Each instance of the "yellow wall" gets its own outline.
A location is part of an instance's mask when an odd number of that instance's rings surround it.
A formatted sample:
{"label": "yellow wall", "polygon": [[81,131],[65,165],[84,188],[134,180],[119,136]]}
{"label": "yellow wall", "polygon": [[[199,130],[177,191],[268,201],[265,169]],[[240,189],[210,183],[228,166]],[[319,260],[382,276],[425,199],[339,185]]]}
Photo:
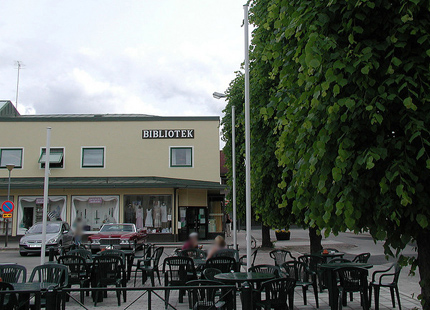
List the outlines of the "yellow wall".
{"label": "yellow wall", "polygon": [[178,189],[179,199],[179,207],[198,207],[207,206],[207,190],[191,189],[180,189],[179,191]]}
{"label": "yellow wall", "polygon": [[[52,127],[51,147],[65,147],[64,162],[64,169],[51,169],[51,177],[89,177],[112,176],[152,176],[185,179],[219,182],[220,178],[219,155],[219,121],[203,120],[201,121],[120,121],[66,122],[36,122],[32,121],[18,122],[0,122],[0,130],[1,134],[0,147],[15,147],[24,148],[23,161],[23,169],[13,169],[13,177],[43,177],[44,172],[38,163],[42,147],[46,145],[46,127]],[[194,162],[194,168],[170,168],[169,162],[170,146],[194,146],[193,156]],[[142,129],[195,129],[195,139],[142,139]],[[106,146],[105,157],[105,168],[81,168],[81,149],[85,146]],[[7,169],[0,169],[0,178],[7,177]]]}

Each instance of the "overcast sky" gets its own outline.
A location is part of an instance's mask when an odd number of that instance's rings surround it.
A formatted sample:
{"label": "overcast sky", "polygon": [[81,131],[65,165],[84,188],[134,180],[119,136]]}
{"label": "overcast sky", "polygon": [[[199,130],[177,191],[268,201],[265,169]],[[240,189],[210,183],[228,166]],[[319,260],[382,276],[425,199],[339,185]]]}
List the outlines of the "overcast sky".
{"label": "overcast sky", "polygon": [[161,115],[220,115],[226,101],[211,98],[214,91],[224,92],[243,60],[243,5],[246,0],[180,0],[145,0],[135,1],[119,0],[113,1],[101,0],[39,1],[1,0],[0,5],[0,99],[15,100],[17,70],[15,64],[16,59],[22,61],[24,68],[21,72],[18,108],[21,114],[72,113],[137,113]]}

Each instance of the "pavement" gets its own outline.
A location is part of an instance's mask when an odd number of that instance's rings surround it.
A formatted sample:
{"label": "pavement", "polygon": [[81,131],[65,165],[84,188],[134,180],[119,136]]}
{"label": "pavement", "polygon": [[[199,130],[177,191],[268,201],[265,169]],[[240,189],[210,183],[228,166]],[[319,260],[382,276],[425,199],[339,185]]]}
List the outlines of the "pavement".
{"label": "pavement", "polygon": [[[375,266],[370,270],[369,274],[377,270],[381,270],[391,265],[394,259],[387,260],[383,252],[382,242],[374,242],[368,234],[341,233],[337,236],[330,236],[322,241],[324,247],[336,248],[345,254],[345,258],[352,259],[355,255],[365,252],[370,252],[372,256],[368,262]],[[410,276],[408,268],[403,268],[399,283],[402,306],[403,309],[422,309],[417,298],[420,291],[418,275]],[[276,241],[273,247],[290,250],[295,258],[309,251],[309,244],[308,231],[301,229],[291,229],[291,241]],[[19,257],[18,242],[13,240],[8,243],[8,249],[0,248],[0,263],[13,262],[26,266],[29,274],[34,267],[40,264],[40,256]],[[120,309],[147,309],[148,295],[142,295],[142,291],[130,291],[127,295],[127,302],[121,304]],[[307,295],[308,304],[304,306],[302,289],[296,288],[294,301],[295,309],[316,309],[316,302],[311,288]],[[115,293],[110,292],[105,300],[97,305],[97,309],[106,309],[118,306]],[[255,264],[273,264],[273,260],[269,257],[269,252],[273,249],[260,249]],[[380,309],[392,309],[390,292],[382,289],[380,300]],[[177,309],[188,309],[188,298],[184,297],[184,303],[178,304],[178,292],[172,291],[170,299],[170,303]],[[94,309],[90,297],[86,297],[84,308],[72,299],[67,304],[66,309]],[[328,294],[326,290],[319,295],[320,310],[330,309],[328,302]],[[245,254],[246,239],[244,231],[239,231],[238,236],[238,242],[241,255]],[[164,302],[155,295],[151,294],[152,309],[164,309]],[[343,309],[361,309],[359,294],[355,294],[353,302],[348,301],[348,306]],[[178,244],[166,245],[164,255],[161,260],[170,255]],[[261,244],[261,230],[253,230],[252,235],[257,239],[257,246]],[[403,251],[403,255],[416,255],[412,244]],[[239,294],[237,300],[238,309],[242,308]],[[134,278],[134,272],[128,286],[133,286]],[[272,240],[276,240],[274,230],[271,234]],[[227,238],[226,242],[232,244],[232,238]],[[209,250],[210,246],[205,242],[204,248]],[[138,275],[137,284],[142,282]],[[143,287],[150,285],[148,280]],[[159,295],[165,296],[160,290]],[[73,293],[74,298],[79,296]]]}

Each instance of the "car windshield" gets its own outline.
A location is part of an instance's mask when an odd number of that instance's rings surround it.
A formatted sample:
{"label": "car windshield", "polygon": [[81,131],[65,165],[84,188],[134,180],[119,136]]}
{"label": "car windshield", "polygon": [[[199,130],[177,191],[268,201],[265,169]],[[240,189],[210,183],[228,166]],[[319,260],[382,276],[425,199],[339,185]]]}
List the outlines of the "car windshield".
{"label": "car windshield", "polygon": [[[61,227],[60,223],[48,223],[46,229],[46,233],[48,234],[53,233],[57,233],[60,231],[60,227]],[[41,234],[42,232],[42,230],[43,224],[37,224],[33,226],[28,230],[28,233],[35,234]]]}
{"label": "car windshield", "polygon": [[100,231],[103,232],[135,232],[134,226],[132,225],[116,224],[112,225],[111,224],[107,225],[104,225],[101,229]]}

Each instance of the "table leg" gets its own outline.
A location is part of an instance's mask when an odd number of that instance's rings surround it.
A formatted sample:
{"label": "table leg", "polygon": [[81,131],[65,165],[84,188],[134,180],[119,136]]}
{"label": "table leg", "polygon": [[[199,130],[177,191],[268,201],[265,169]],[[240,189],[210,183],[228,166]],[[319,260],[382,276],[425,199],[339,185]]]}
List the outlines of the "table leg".
{"label": "table leg", "polygon": [[328,286],[329,300],[329,304],[332,310],[336,310],[338,309],[338,305],[337,301],[339,292],[337,288],[336,273],[334,270],[326,270],[327,275],[328,279]]}

